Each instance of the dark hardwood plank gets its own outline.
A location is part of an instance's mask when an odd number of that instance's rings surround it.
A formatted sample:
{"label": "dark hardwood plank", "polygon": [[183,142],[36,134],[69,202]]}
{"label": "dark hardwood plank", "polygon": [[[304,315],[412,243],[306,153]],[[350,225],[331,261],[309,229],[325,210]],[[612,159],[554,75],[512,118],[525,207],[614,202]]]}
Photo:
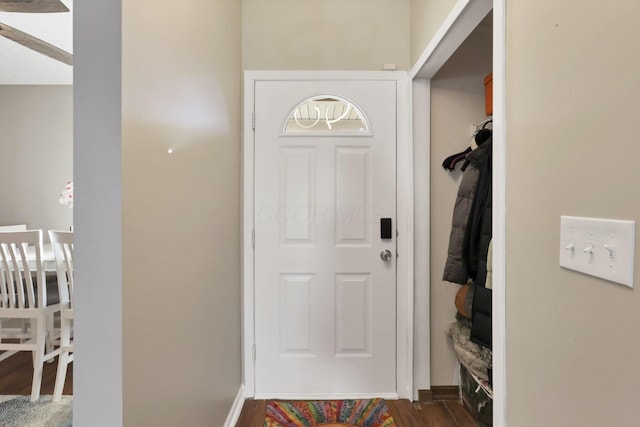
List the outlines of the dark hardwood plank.
{"label": "dark hardwood plank", "polygon": [[457,423],[451,416],[451,415],[444,405],[440,400],[439,402],[427,403],[422,403],[421,419],[426,421],[427,420],[433,423],[433,427],[458,427]]}
{"label": "dark hardwood plank", "polygon": [[266,410],[266,400],[257,400],[249,399],[245,401],[241,414],[235,427],[263,427]]}
{"label": "dark hardwood plank", "polygon": [[[31,352],[22,351],[0,362],[0,395],[30,395],[33,373],[33,368]],[[52,363],[44,363],[41,391],[41,395],[52,395],[55,383],[58,359],[56,357]],[[68,365],[67,374],[63,391],[64,395],[72,395],[73,374],[72,363]]]}
{"label": "dark hardwood plank", "polygon": [[477,427],[477,425],[473,418],[464,405],[458,402],[447,401],[443,403],[459,427]]}
{"label": "dark hardwood plank", "polygon": [[[421,424],[416,410],[413,405],[409,400],[386,400],[389,411],[395,422],[398,427],[419,427],[425,424]],[[430,423],[425,425],[426,426],[431,427]]]}
{"label": "dark hardwood plank", "polygon": [[[398,427],[477,427],[460,402],[454,401],[445,401],[415,404],[407,400],[386,400],[390,413],[393,417]],[[267,401],[248,399],[244,405],[236,427],[263,427]]]}

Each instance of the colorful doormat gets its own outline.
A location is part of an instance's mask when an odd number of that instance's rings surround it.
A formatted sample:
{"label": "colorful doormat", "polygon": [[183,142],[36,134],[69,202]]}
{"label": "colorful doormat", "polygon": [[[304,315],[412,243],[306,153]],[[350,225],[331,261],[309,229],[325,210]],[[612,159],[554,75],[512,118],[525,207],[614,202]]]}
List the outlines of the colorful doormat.
{"label": "colorful doormat", "polygon": [[368,400],[343,400],[321,401],[267,401],[265,422],[263,427],[314,427],[318,426],[329,427],[397,427],[383,399],[370,399]]}

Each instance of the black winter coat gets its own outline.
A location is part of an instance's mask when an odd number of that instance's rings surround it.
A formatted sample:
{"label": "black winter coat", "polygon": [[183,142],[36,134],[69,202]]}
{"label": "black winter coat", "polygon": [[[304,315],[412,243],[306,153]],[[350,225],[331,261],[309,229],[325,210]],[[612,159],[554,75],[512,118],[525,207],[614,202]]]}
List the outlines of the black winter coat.
{"label": "black winter coat", "polygon": [[479,176],[475,193],[469,215],[462,244],[462,258],[467,270],[467,274],[475,283],[484,286],[487,272],[486,268],[488,249],[492,236],[492,141],[489,140],[467,156],[470,164],[479,170]]}
{"label": "black winter coat", "polygon": [[468,220],[473,204],[474,197],[476,192],[479,179],[480,172],[476,165],[471,164],[466,169],[460,183],[453,211],[452,222],[452,226],[449,239],[447,258],[444,268],[442,280],[465,285],[468,281],[468,270],[463,259],[462,247]]}

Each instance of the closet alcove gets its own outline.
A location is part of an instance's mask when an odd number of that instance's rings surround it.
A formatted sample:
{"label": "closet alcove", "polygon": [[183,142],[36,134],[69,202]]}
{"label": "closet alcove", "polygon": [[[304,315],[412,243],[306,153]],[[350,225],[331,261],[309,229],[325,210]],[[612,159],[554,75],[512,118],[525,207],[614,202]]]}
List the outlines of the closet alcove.
{"label": "closet alcove", "polygon": [[[434,47],[430,58],[444,57],[443,62],[427,60],[414,79],[414,102],[417,95],[426,95],[430,100],[425,109],[429,111],[429,124],[423,139],[429,140],[427,147],[416,146],[416,158],[429,158],[429,174],[423,177],[416,176],[416,181],[423,179],[428,182],[428,200],[425,204],[428,210],[429,221],[427,234],[429,243],[428,249],[429,269],[426,279],[429,284],[429,353],[430,361],[429,384],[431,392],[435,393],[437,389],[461,385],[459,357],[454,350],[452,338],[446,334],[449,326],[456,321],[455,297],[461,285],[443,280],[443,273],[448,251],[454,205],[463,173],[460,169],[464,162],[459,162],[452,171],[444,169],[442,163],[447,157],[463,151],[470,146],[478,124],[491,118],[486,109],[485,82],[493,70],[493,13],[488,10],[483,13],[484,18],[467,18],[464,10],[451,26],[464,25],[468,27],[467,37],[453,48],[448,48],[453,52],[443,55],[440,50],[452,40],[445,34],[442,42]],[[485,403],[486,410],[477,417],[479,425],[487,426],[492,424],[492,413]],[[466,402],[477,409],[468,408],[477,413],[478,402]],[[420,135],[418,130],[414,135],[414,144]],[[416,290],[416,300],[420,301],[420,293]],[[421,92],[420,84],[428,88]],[[480,7],[479,2],[468,4]],[[418,118],[414,113],[414,127]],[[417,200],[416,205],[420,209],[421,203]],[[479,11],[475,10],[473,14],[478,15]],[[419,341],[417,351],[421,350]],[[462,378],[464,387],[465,373]]]}
{"label": "closet alcove", "polygon": [[[445,333],[451,324],[456,321],[455,297],[461,285],[443,280],[443,271],[447,257],[454,205],[463,173],[461,169],[464,162],[458,162],[452,171],[445,170],[442,165],[443,160],[453,154],[461,152],[471,145],[475,130],[475,125],[488,119],[485,108],[485,77],[492,72],[492,14],[489,13],[431,79],[431,163],[430,168],[431,220],[431,241],[430,245],[431,263],[431,346],[432,386],[447,385],[460,385],[458,358],[454,348],[452,338]],[[483,361],[471,362],[479,364],[486,362],[486,356]],[[462,338],[457,337],[457,346]]]}

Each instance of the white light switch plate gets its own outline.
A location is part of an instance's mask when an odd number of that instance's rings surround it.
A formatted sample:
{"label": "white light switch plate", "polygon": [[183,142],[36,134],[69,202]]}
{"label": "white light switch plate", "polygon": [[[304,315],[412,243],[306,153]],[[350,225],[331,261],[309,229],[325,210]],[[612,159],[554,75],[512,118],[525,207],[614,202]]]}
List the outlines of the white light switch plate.
{"label": "white light switch plate", "polygon": [[635,235],[635,221],[630,221],[564,216],[561,219],[560,244],[560,266],[628,286],[633,288]]}

